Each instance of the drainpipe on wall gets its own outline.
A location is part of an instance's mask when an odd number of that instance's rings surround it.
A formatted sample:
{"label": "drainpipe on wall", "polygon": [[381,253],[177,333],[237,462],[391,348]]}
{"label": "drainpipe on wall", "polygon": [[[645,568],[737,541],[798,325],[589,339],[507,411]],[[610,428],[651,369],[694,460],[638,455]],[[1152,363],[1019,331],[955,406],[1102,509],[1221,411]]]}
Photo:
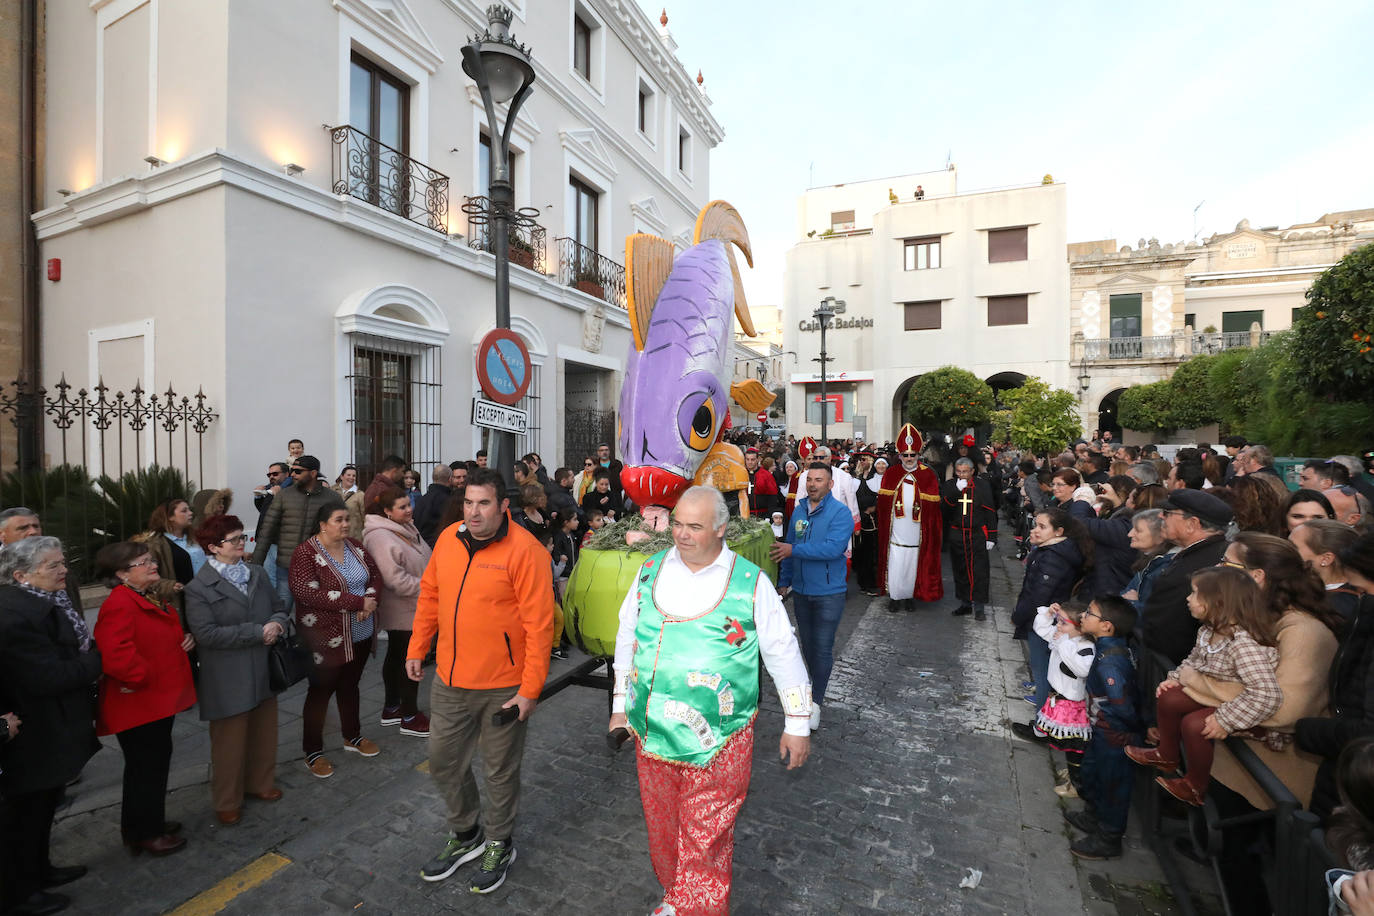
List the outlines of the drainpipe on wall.
{"label": "drainpipe on wall", "polygon": [[[40,268],[36,230],[31,217],[38,208],[36,151],[38,130],[36,114],[38,71],[37,39],[38,33],[38,0],[21,0],[21,63],[20,86],[21,116],[21,172],[20,217],[22,221],[23,251],[21,257],[22,290],[21,307],[21,358],[20,379],[27,391],[36,392],[41,384],[40,310],[39,306]],[[19,470],[28,470],[41,466],[42,411],[29,410],[27,420],[17,425]]]}

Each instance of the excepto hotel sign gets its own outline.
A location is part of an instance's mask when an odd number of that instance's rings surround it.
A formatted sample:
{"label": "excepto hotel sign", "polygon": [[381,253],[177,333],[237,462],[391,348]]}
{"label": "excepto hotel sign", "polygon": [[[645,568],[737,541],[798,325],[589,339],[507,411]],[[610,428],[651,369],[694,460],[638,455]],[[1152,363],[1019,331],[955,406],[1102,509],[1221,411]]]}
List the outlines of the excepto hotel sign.
{"label": "excepto hotel sign", "polygon": [[[830,320],[828,330],[851,328],[868,328],[873,326],[873,319],[862,317],[847,318],[837,317]],[[820,325],[816,319],[804,319],[799,322],[798,327],[800,331],[820,331]]]}

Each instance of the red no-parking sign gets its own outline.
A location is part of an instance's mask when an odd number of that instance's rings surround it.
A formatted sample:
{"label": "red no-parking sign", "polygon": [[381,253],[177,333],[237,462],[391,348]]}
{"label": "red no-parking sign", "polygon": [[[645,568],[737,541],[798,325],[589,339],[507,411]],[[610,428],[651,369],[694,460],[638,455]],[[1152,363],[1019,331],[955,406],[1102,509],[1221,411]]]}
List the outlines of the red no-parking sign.
{"label": "red no-parking sign", "polygon": [[476,367],[479,382],[484,393],[492,400],[507,406],[513,406],[527,393],[531,380],[531,364],[528,351],[524,342],[516,333],[508,329],[497,328],[485,335],[477,348]]}

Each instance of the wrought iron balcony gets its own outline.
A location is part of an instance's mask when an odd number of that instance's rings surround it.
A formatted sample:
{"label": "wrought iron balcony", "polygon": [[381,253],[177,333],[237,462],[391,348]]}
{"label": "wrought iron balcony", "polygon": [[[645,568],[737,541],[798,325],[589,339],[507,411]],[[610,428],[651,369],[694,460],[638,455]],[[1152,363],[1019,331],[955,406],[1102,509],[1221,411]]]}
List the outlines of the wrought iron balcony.
{"label": "wrought iron balcony", "polygon": [[334,193],[361,200],[435,231],[447,234],[449,177],[349,125],[329,128],[334,151],[332,180]]}
{"label": "wrought iron balcony", "polygon": [[559,263],[558,283],[572,287],[622,309],[626,307],[626,282],[624,266],[608,258],[568,237],[557,238]]}
{"label": "wrought iron balcony", "polygon": [[[545,264],[546,230],[533,219],[540,212],[534,208],[515,209],[510,214],[508,226],[508,257],[511,264],[517,265],[541,274],[546,272]],[[468,216],[468,231],[469,247],[494,254],[494,240],[492,232],[492,206],[490,198],[483,196],[466,197],[462,209]]]}

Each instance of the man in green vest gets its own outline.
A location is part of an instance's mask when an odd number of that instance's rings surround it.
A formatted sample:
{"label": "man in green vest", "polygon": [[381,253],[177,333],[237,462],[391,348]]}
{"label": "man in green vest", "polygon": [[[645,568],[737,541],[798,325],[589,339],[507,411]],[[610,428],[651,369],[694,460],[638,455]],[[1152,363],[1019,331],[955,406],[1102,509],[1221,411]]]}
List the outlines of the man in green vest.
{"label": "man in green vest", "polygon": [[781,599],[766,574],[725,546],[728,511],[720,491],[699,485],[686,490],[673,510],[671,524],[675,547],[647,559],[621,607],[615,658],[616,681],[609,729],[628,728],[636,739],[639,781],[653,867],[666,894],[653,916],[723,916],[728,912],[735,818],[748,792],[762,660],[779,691],[786,720],[778,751],[790,770],[801,766],[809,755],[810,680]]}

